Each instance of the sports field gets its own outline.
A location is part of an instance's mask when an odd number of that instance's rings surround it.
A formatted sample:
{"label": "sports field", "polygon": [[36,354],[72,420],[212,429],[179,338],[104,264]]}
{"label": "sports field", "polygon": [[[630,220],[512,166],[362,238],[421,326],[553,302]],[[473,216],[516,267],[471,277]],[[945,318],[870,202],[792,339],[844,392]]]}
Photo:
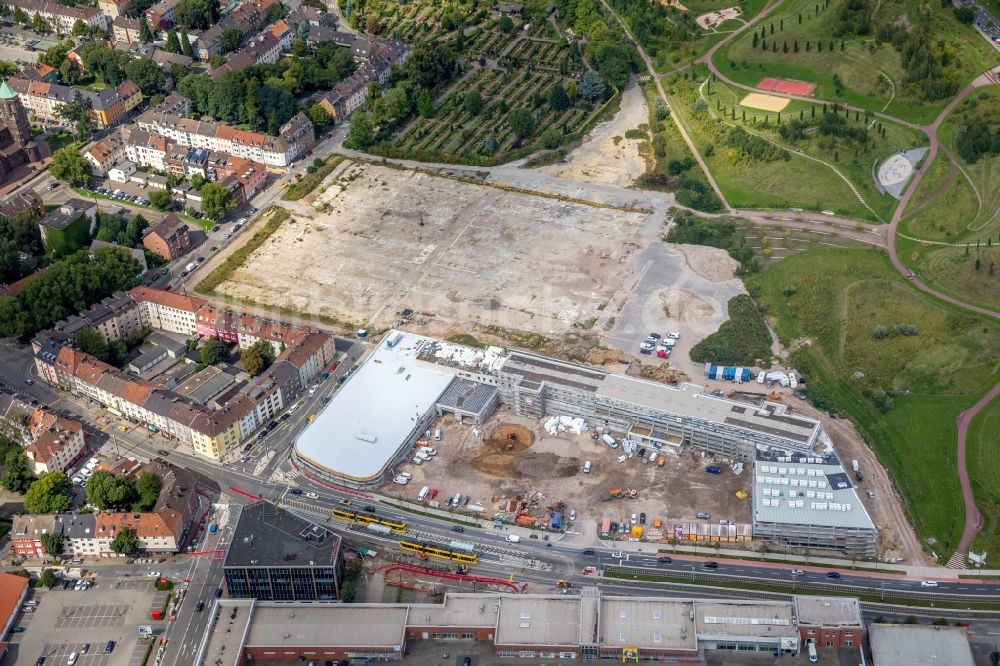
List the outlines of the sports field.
{"label": "sports field", "polygon": [[817,86],[813,83],[766,77],[757,84],[757,88],[773,92],[777,92],[802,96],[812,96]]}
{"label": "sports field", "polygon": [[783,111],[790,104],[790,99],[758,93],[750,93],[743,98],[740,103],[743,106],[767,111],[778,112]]}

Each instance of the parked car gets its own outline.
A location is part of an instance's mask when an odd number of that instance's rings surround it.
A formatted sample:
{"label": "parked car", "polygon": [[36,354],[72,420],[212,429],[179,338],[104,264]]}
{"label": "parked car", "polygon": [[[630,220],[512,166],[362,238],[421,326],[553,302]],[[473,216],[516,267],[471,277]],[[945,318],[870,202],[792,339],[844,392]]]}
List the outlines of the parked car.
{"label": "parked car", "polygon": [[617,462],[620,463],[624,463],[628,458],[628,456],[623,454],[617,458]]}
{"label": "parked car", "polygon": [[802,400],[806,400],[806,395],[800,391],[795,390],[797,391],[793,391],[793,396],[798,399]]}
{"label": "parked car", "polygon": [[641,525],[645,525],[646,523],[646,514],[643,512],[639,514],[639,524]]}
{"label": "parked car", "polygon": [[707,512],[698,512],[696,516],[700,519],[709,519],[711,515]]}
{"label": "parked car", "polygon": [[707,466],[705,469],[706,473],[715,474],[721,474],[721,468],[713,465],[714,466]]}

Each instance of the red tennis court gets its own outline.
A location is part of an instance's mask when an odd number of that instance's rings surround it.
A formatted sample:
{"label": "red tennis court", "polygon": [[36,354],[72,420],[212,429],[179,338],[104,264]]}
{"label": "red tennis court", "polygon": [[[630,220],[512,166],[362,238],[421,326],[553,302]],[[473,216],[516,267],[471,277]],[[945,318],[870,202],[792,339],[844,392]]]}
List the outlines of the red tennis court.
{"label": "red tennis court", "polygon": [[758,82],[757,88],[768,91],[805,96],[811,96],[816,89],[816,85],[811,83],[797,81],[778,79],[767,77]]}

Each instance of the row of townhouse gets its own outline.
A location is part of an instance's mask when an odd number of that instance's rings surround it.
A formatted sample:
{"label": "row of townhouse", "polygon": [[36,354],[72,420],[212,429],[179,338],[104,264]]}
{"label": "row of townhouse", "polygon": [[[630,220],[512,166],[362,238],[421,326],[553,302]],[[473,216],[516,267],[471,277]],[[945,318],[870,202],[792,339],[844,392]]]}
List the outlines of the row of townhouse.
{"label": "row of townhouse", "polygon": [[[162,137],[184,148],[203,148],[213,151],[218,151],[264,164],[268,167],[288,167],[314,146],[315,140],[313,123],[302,112],[298,113],[280,128],[278,136],[238,129],[232,126],[216,122],[192,120],[172,113],[166,113],[154,109],[141,114],[137,120],[138,129],[151,135]],[[166,152],[166,146],[157,141],[156,150]]]}
{"label": "row of townhouse", "polygon": [[115,88],[99,91],[80,90],[59,84],[55,84],[32,80],[25,76],[10,77],[7,83],[16,92],[23,106],[38,118],[51,121],[60,120],[59,111],[67,104],[73,103],[77,98],[90,105],[91,120],[100,128],[106,128],[117,124],[142,102],[142,94],[137,85],[130,80],[125,81]]}
{"label": "row of townhouse", "polygon": [[285,21],[279,21],[270,26],[250,40],[240,50],[235,53],[221,66],[217,68],[211,73],[211,77],[216,80],[220,79],[228,73],[234,71],[241,71],[258,64],[272,64],[278,61],[282,53],[290,49],[294,33]]}
{"label": "row of townhouse", "polygon": [[267,22],[271,7],[278,4],[278,0],[251,0],[240,5],[226,16],[221,19],[192,42],[197,50],[199,59],[207,62],[213,55],[222,53],[223,48],[223,33],[228,29],[236,29],[247,35],[260,31]]}
{"label": "row of townhouse", "polygon": [[168,51],[153,44],[145,44],[138,40],[138,22],[132,19],[120,17],[113,22],[114,44],[115,50],[127,53],[137,59],[151,60],[162,68],[165,74],[165,90],[170,90],[175,83],[170,73],[171,66],[175,64],[190,68],[194,60],[185,55]]}
{"label": "row of townhouse", "polygon": [[30,18],[37,14],[48,23],[53,29],[66,34],[71,33],[76,22],[80,21],[88,27],[97,28],[104,31],[108,30],[108,17],[97,8],[84,6],[68,6],[55,2],[49,2],[38,0],[0,0],[1,4],[12,14],[17,7]]}
{"label": "row of townhouse", "polygon": [[[331,334],[313,328],[294,326],[213,308],[204,299],[138,286],[126,294],[115,294],[97,317],[96,312],[57,324],[54,329],[38,334],[33,343],[38,376],[49,383],[86,398],[130,420],[152,426],[164,434],[191,445],[197,454],[218,462],[282,410],[336,358],[336,340]],[[245,349],[259,340],[268,340],[276,352],[275,364],[253,382],[215,407],[200,404],[152,382],[128,374],[71,347],[72,334],[82,321],[107,333],[110,340],[119,339],[145,327],[188,336],[217,337]]]}
{"label": "row of townhouse", "polygon": [[98,468],[117,473],[123,472],[133,477],[142,472],[148,472],[159,479],[161,486],[159,497],[152,510],[147,512],[101,512],[90,514],[75,513],[14,516],[10,534],[12,552],[19,558],[49,558],[42,537],[46,534],[59,534],[63,535],[64,555],[76,558],[116,556],[110,545],[117,534],[126,528],[133,530],[138,538],[141,550],[150,554],[176,553],[182,550],[191,534],[194,523],[198,517],[199,505],[195,479],[190,471],[170,464],[161,459],[155,458],[144,466],[132,464],[116,469],[102,463]]}
{"label": "row of townhouse", "polygon": [[[324,34],[324,41],[331,41],[349,50],[359,66],[351,76],[338,83],[332,90],[321,97],[318,103],[323,107],[335,122],[343,122],[355,111],[362,106],[367,98],[370,83],[374,81],[383,86],[388,79],[393,68],[401,68],[411,52],[410,48],[403,42],[396,40],[385,42],[373,40],[350,33],[333,32],[329,35]],[[310,39],[318,29],[310,28]]]}

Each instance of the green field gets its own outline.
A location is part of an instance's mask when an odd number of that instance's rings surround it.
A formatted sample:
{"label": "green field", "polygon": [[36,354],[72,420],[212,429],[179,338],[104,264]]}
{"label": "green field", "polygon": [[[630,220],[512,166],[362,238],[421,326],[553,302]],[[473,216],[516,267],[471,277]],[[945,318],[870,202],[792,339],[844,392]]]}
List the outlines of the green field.
{"label": "green field", "polygon": [[[902,234],[919,240],[951,244],[945,245],[900,239],[900,256],[922,279],[935,288],[972,303],[1000,310],[1000,188],[996,185],[1000,177],[1000,156],[985,156],[973,165],[958,159],[958,167],[953,167],[945,154],[941,152],[920,184],[900,228]],[[954,150],[956,137],[964,124],[983,112],[994,114],[1000,99],[1000,90],[984,89],[960,105],[939,131],[942,144]]]}
{"label": "green field", "polygon": [[[714,63],[727,77],[742,84],[756,86],[765,75],[817,83],[815,95],[818,99],[848,103],[868,110],[879,111],[913,122],[929,123],[946,104],[947,98],[929,102],[919,99],[916,86],[904,86],[905,72],[898,51],[888,42],[878,43],[873,35],[839,37],[835,33],[839,13],[847,0],[833,0],[827,5],[809,0],[786,0],[761,23],[767,30],[767,51],[753,45],[754,31],[748,31],[716,53]],[[873,22],[892,22],[903,16],[911,22],[918,17],[929,32],[954,51],[948,70],[961,73],[963,85],[1000,60],[994,49],[970,27],[959,24],[949,10],[935,4],[923,5],[915,0],[885,0],[873,12]]]}
{"label": "green field", "polygon": [[[793,354],[793,362],[809,380],[810,399],[851,419],[890,472],[920,537],[936,539],[929,549],[946,559],[957,545],[962,529],[962,502],[956,473],[954,417],[1000,378],[1000,325],[975,317],[916,292],[892,268],[884,252],[877,250],[826,249],[802,252],[772,265],[747,282],[784,344],[807,338],[811,343]],[[916,326],[916,335],[891,334],[884,339],[875,339],[874,328],[881,325],[893,332],[899,323]],[[895,403],[885,412],[887,396]]]}
{"label": "green field", "polygon": [[996,569],[1000,548],[1000,486],[996,483],[1000,475],[1000,447],[996,434],[1000,429],[1000,400],[995,400],[976,417],[970,426],[967,456],[968,468],[977,504],[984,517],[984,528],[974,541],[972,550],[978,552],[987,551],[990,557],[987,567]]}
{"label": "green field", "polygon": [[[677,112],[731,205],[740,208],[800,208],[817,211],[830,210],[847,217],[887,222],[896,206],[896,200],[876,191],[871,176],[872,163],[900,149],[922,144],[920,133],[892,123],[885,123],[885,138],[880,137],[875,126],[869,130],[867,144],[817,133],[814,128],[822,117],[823,105],[793,100],[781,115],[739,106],[745,94],[720,83],[706,83],[705,78],[691,80],[682,75],[669,78],[666,86],[673,110]],[[787,152],[787,159],[758,159],[726,144],[732,126],[741,128]],[[809,126],[800,138],[782,138],[778,120],[787,125],[793,119]],[[857,118],[852,112],[845,120],[845,127],[852,131],[868,127],[863,114]],[[854,190],[834,171],[833,167],[852,183]],[[858,193],[871,209],[863,205]]]}

